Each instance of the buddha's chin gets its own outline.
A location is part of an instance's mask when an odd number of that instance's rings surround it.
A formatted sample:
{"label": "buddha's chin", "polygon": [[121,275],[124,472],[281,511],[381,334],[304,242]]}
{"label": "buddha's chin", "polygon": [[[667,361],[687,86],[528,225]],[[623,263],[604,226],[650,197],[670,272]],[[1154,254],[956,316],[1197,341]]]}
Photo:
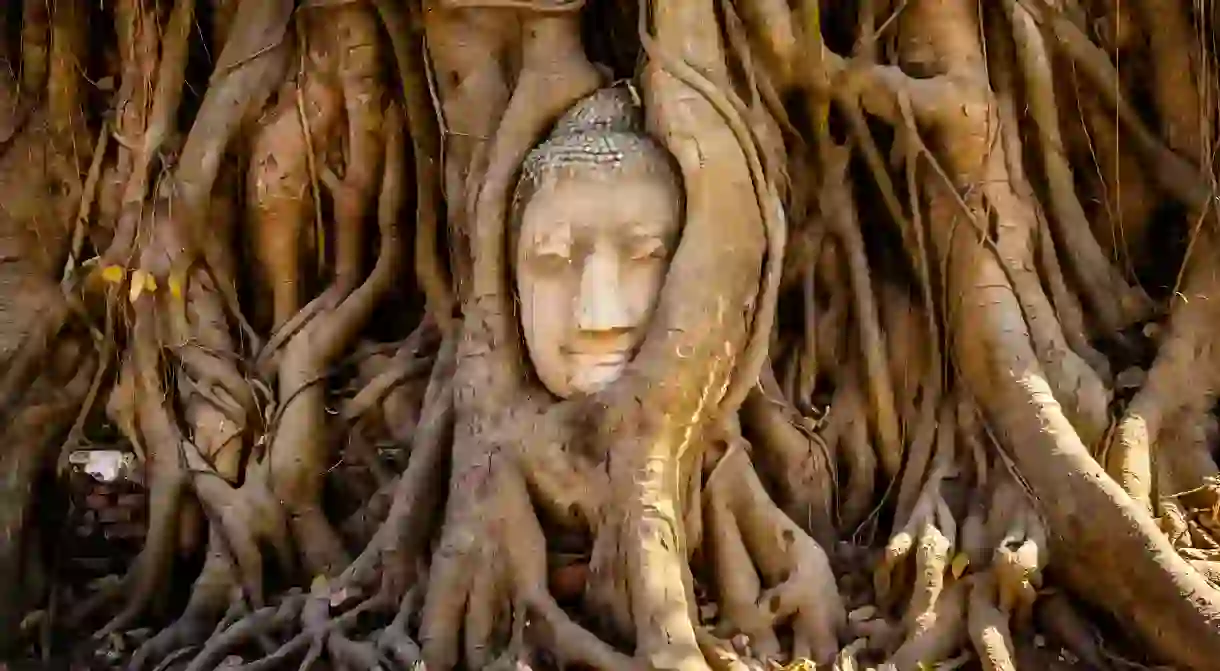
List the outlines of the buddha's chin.
{"label": "buddha's chin", "polygon": [[602,390],[622,375],[628,360],[626,356],[606,356],[592,360],[588,357],[581,357],[581,360],[573,361],[570,385],[574,392],[586,394],[591,394]]}

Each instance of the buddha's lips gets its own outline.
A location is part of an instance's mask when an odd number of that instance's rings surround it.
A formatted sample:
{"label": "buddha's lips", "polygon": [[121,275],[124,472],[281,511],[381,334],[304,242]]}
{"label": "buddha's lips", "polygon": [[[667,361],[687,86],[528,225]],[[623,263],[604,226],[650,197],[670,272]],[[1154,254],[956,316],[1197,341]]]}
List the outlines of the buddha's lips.
{"label": "buddha's lips", "polygon": [[573,361],[585,366],[608,367],[622,365],[629,359],[629,351],[624,350],[595,352],[593,351],[584,351],[568,350],[566,353]]}

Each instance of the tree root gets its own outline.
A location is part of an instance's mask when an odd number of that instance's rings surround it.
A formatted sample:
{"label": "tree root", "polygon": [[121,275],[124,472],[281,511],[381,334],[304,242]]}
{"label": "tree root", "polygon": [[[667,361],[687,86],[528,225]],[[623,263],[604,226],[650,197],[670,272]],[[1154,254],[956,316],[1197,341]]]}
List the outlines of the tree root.
{"label": "tree root", "polygon": [[495,651],[507,647],[506,655],[515,659],[525,651],[521,628],[527,616],[540,620],[544,647],[566,662],[588,664],[597,668],[632,669],[631,661],[575,624],[559,608],[546,588],[545,541],[529,502],[523,479],[494,452],[463,470],[455,470],[442,539],[433,559],[420,632],[424,658],[429,667],[452,669],[460,656],[471,666],[482,668],[493,661]]}
{"label": "tree root", "polygon": [[760,390],[754,390],[743,405],[743,423],[755,438],[760,460],[767,473],[782,474],[780,485],[784,511],[815,537],[820,543],[827,544],[834,538],[833,507],[834,484],[833,461],[828,447],[817,434],[807,429],[803,430],[797,423],[801,421],[796,411],[779,397],[778,391],[770,398],[765,398]]}
{"label": "tree root", "polygon": [[[730,445],[709,476],[704,489],[707,537],[720,607],[722,637],[739,632],[748,635],[753,649],[770,658],[811,659],[820,663],[830,663],[839,651],[838,635],[846,623],[846,615],[826,553],[775,506],[761,484],[740,440]],[[790,619],[793,637],[789,655],[783,656],[773,627]],[[754,572],[757,565],[762,581]]]}
{"label": "tree root", "polygon": [[[10,574],[30,577],[28,582],[15,588],[0,607],[0,654],[9,654],[9,645],[17,643],[16,631],[28,601],[37,598],[36,567],[23,566],[27,559],[23,552],[26,546],[21,539],[30,537],[27,523],[36,512],[34,480],[54,443],[70,425],[88,389],[95,365],[87,353],[80,351],[78,342],[63,340],[56,349],[56,362],[26,392],[23,407],[8,420],[0,434],[4,439],[5,448],[0,453],[0,531],[0,569]],[[66,378],[60,368],[76,364],[75,375]]]}
{"label": "tree root", "polygon": [[[852,669],[986,668],[1067,667],[1030,647],[1036,629],[1092,666],[1118,665],[1071,600],[1084,597],[1120,619],[1154,656],[1194,670],[1220,656],[1220,469],[1215,462],[1214,242],[1210,163],[1201,151],[1214,140],[1213,45],[1177,50],[1220,20],[1203,7],[959,0],[841,3],[770,0],[598,3],[540,0],[446,0],[298,3],[245,0],[89,3],[27,1],[1,12],[0,53],[21,53],[21,71],[0,76],[0,101],[37,101],[0,111],[0,188],[32,162],[48,164],[0,214],[0,316],[43,315],[0,322],[0,409],[17,435],[0,499],[0,539],[24,525],[35,449],[64,423],[41,399],[69,359],[90,386],[68,444],[113,439],[89,424],[95,395],[108,389],[107,414],[144,463],[151,517],[145,548],[118,586],[82,603],[71,621],[116,602],[99,635],[115,634],[165,609],[180,557],[205,555],[184,613],[138,648],[130,667],[209,669],[583,666],[612,669],[755,670],[774,663]],[[629,69],[632,48],[649,129],[682,168],[685,227],[645,342],[621,379],[594,396],[555,402],[529,373],[507,277],[508,198],[525,154],[572,103]],[[1136,282],[1176,264],[1149,252],[1121,271],[1108,256],[1147,244],[1160,191],[1192,209],[1192,236],[1155,363],[1132,400],[1131,367],[1144,368],[1144,343],[1130,328],[1156,309]],[[82,85],[100,69],[121,76],[109,108],[86,184],[79,184],[96,92]],[[107,314],[98,367],[67,318]],[[84,39],[82,12],[114,21],[116,53]],[[215,68],[201,98],[192,80],[198,22]],[[403,99],[391,103],[383,63],[391,45]],[[1137,227],[1132,243],[1102,240],[1102,224]],[[429,316],[405,342],[389,331],[420,311]],[[65,258],[93,274],[76,281],[54,282]],[[380,458],[387,442],[408,462],[401,474]],[[23,568],[12,542],[0,545],[0,566]],[[417,295],[401,286],[412,246]],[[233,247],[242,237],[253,243],[247,269]],[[414,215],[413,241],[396,221]],[[1063,62],[1085,76],[1062,81]],[[831,49],[854,44],[850,61]]]}

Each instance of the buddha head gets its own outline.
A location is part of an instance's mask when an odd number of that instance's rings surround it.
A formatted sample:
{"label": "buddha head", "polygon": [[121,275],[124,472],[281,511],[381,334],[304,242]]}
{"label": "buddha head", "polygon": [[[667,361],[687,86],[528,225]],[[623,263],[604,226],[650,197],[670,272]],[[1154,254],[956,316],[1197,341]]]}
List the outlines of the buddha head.
{"label": "buddha head", "polygon": [[619,377],[641,344],[664,282],[669,260],[678,242],[684,202],[678,174],[667,151],[641,131],[640,111],[629,89],[614,86],[593,93],[560,119],[548,138],[526,157],[514,197],[512,262],[526,348],[541,383],[560,398],[597,392]]}

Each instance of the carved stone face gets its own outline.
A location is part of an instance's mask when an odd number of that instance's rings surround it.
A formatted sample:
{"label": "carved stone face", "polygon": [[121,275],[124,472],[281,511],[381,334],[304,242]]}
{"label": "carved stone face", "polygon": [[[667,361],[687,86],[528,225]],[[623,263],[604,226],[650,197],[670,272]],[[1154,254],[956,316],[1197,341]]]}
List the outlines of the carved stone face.
{"label": "carved stone face", "polygon": [[584,170],[544,180],[523,210],[514,266],[525,342],[538,377],[550,391],[561,398],[598,391],[620,376],[642,341],[663,284],[670,257],[679,240],[681,196],[673,181],[643,172]]}

